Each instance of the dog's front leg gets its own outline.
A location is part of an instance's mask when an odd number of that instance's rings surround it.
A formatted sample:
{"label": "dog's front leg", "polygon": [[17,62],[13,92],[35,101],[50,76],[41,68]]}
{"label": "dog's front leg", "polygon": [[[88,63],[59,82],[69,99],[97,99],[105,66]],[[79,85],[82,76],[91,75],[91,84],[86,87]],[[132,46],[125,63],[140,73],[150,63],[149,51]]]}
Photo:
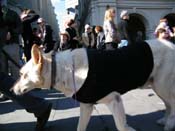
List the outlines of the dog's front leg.
{"label": "dog's front leg", "polygon": [[115,121],[115,123],[119,131],[135,131],[135,129],[132,129],[134,128],[128,126],[126,121],[126,117],[123,104],[120,94],[119,94],[115,92],[113,93],[112,93],[105,97],[109,97],[107,99],[111,100],[107,103],[106,104],[112,113]]}
{"label": "dog's front leg", "polygon": [[170,113],[166,120],[165,126],[164,129],[166,131],[174,131],[175,129],[175,101],[174,97],[170,97],[169,101],[170,109]]}
{"label": "dog's front leg", "polygon": [[93,110],[93,104],[90,104],[80,103],[80,116],[78,126],[77,131],[86,131],[87,126],[90,119],[91,114]]}
{"label": "dog's front leg", "polygon": [[170,104],[163,99],[162,100],[164,101],[165,107],[165,116],[162,118],[158,120],[157,119],[157,124],[164,126],[165,125],[168,118],[170,116],[171,108]]}

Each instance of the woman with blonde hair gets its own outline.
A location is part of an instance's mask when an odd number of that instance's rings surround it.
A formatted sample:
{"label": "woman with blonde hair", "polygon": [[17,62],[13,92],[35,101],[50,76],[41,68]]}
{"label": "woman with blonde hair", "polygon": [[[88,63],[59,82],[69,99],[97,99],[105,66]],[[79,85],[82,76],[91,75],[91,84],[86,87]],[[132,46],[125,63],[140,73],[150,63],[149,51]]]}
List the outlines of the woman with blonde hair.
{"label": "woman with blonde hair", "polygon": [[106,49],[108,50],[112,50],[118,47],[118,43],[120,43],[120,39],[116,25],[114,21],[116,15],[115,13],[115,9],[113,8],[108,8],[105,13],[104,19],[103,30],[104,28],[105,39]]}

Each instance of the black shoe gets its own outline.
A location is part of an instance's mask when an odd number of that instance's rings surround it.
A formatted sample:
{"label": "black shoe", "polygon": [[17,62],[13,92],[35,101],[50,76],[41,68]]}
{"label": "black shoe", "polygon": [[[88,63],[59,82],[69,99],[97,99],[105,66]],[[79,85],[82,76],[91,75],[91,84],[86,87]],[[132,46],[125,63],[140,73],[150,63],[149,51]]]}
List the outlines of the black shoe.
{"label": "black shoe", "polygon": [[51,110],[52,108],[52,104],[49,104],[48,109],[43,113],[44,114],[39,117],[37,117],[37,123],[35,129],[35,131],[43,131],[44,129],[44,127],[47,122],[50,115]]}
{"label": "black shoe", "polygon": [[9,100],[9,98],[3,94],[1,94],[0,97],[0,102],[4,101]]}

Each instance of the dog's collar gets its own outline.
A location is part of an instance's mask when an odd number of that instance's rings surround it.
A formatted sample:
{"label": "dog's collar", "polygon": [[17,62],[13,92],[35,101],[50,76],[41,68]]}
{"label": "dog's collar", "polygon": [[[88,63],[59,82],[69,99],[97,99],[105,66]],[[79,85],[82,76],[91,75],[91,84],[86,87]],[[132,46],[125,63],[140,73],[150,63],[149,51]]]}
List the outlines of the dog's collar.
{"label": "dog's collar", "polygon": [[56,69],[57,71],[56,66],[56,62],[55,58],[56,50],[53,51],[51,57],[52,55],[51,69],[51,82],[50,89],[54,89],[53,88],[55,84],[56,79],[55,81],[56,78]]}

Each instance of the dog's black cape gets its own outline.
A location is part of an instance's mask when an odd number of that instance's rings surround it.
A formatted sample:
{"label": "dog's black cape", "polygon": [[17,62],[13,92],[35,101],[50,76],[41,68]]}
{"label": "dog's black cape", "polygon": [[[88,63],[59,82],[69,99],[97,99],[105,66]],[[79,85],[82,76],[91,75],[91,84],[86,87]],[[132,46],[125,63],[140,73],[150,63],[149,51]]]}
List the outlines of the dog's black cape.
{"label": "dog's black cape", "polygon": [[87,49],[87,52],[89,64],[89,70],[88,75],[83,85],[78,92],[73,95],[73,98],[81,102],[86,103],[94,103],[96,102],[107,95],[112,91],[116,91],[122,94],[143,85],[151,74],[153,67],[153,57],[152,52],[149,46],[146,42],[142,42],[118,49],[111,51],[97,50],[93,50]]}

